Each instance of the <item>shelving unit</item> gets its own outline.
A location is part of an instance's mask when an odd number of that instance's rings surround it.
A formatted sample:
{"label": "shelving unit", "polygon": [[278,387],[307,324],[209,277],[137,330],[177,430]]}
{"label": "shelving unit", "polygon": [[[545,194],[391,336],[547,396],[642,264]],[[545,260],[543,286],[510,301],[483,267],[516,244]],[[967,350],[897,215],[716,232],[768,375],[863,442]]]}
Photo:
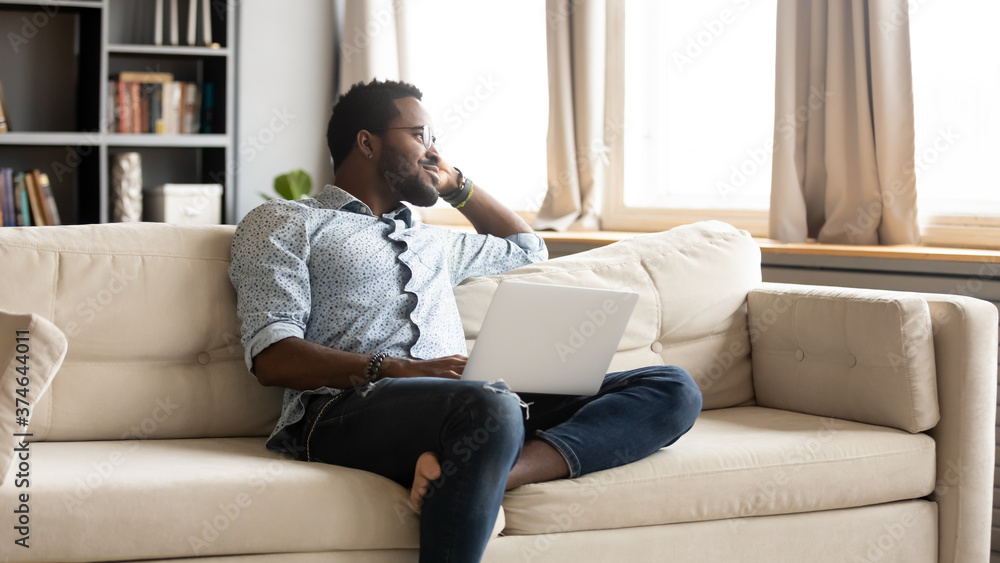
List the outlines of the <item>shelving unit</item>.
{"label": "shelving unit", "polygon": [[[235,80],[235,1],[212,0],[210,7],[213,45],[186,46],[188,0],[178,0],[180,45],[154,45],[155,0],[7,0],[0,3],[0,75],[11,133],[0,134],[0,166],[22,171],[37,168],[49,176],[63,224],[104,223],[111,218],[110,158],[114,154],[133,151],[141,154],[144,188],[166,183],[218,183],[223,185],[222,223],[233,223],[235,219]],[[176,80],[214,85],[213,133],[170,135],[117,133],[110,130],[108,81],[123,71],[171,72]],[[170,43],[169,19],[164,15],[163,42]],[[198,17],[197,38],[201,42],[203,21]],[[169,11],[170,0],[162,1]]]}

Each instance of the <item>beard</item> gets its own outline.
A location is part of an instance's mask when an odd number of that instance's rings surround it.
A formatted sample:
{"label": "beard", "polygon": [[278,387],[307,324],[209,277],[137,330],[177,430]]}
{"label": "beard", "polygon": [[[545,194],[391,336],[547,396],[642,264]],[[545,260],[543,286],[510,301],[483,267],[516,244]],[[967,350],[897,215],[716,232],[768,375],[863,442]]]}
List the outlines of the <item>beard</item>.
{"label": "beard", "polygon": [[439,181],[435,175],[432,179],[434,185],[426,184],[420,176],[424,169],[411,164],[399,153],[387,148],[380,157],[377,167],[377,172],[385,181],[391,190],[398,195],[400,201],[404,201],[420,207],[429,207],[434,205],[440,197],[435,187]]}

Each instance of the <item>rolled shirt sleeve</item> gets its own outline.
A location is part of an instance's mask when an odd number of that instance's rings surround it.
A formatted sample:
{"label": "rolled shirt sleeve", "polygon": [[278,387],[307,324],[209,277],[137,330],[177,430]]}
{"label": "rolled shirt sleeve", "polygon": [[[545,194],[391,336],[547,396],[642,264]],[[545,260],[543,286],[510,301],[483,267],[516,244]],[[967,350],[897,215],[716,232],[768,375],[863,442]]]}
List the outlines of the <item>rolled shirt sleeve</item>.
{"label": "rolled shirt sleeve", "polygon": [[229,274],[238,296],[237,312],[242,322],[241,335],[247,368],[253,373],[253,357],[272,344],[288,337],[304,337],[311,309],[310,279],[308,265],[309,254],[308,217],[294,203],[273,200],[254,209],[236,229],[232,245],[232,259]]}

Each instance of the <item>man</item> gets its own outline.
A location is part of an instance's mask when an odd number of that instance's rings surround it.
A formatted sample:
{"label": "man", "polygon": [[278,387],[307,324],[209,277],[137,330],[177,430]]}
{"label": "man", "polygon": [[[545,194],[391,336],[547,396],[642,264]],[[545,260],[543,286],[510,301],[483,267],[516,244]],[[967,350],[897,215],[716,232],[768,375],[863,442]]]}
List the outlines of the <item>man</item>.
{"label": "man", "polygon": [[[577,476],[640,459],[673,442],[691,427],[701,407],[701,394],[688,374],[676,367],[655,367],[609,375],[594,397],[514,394],[502,384],[458,381],[466,362],[465,340],[452,288],[467,277],[499,273],[548,257],[544,242],[516,215],[438,154],[420,91],[407,83],[375,81],[356,85],[336,103],[328,128],[328,140],[337,180],[314,199],[291,202],[276,199],[256,208],[243,219],[234,236],[230,277],[236,289],[247,365],[261,384],[286,388],[282,415],[266,446],[300,458],[373,471],[411,488],[411,504],[421,515],[421,561],[479,561],[487,544],[505,491],[527,483]],[[403,203],[431,206],[441,197],[461,211],[479,234],[463,234],[419,223]],[[516,138],[511,136],[511,152],[503,158],[516,163]]]}

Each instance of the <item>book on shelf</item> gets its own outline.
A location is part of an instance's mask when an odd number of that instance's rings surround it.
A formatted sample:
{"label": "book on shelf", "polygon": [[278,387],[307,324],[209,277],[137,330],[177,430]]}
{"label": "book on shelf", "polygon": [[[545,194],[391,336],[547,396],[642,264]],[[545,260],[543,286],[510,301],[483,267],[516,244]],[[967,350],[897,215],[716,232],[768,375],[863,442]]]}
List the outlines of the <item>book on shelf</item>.
{"label": "book on shelf", "polygon": [[190,47],[196,45],[196,25],[198,12],[197,7],[198,0],[189,0],[188,14],[187,43]]}
{"label": "book on shelf", "polygon": [[32,224],[39,226],[47,225],[42,207],[41,199],[39,189],[35,181],[34,175],[30,172],[25,172],[24,177],[29,203]]}
{"label": "book on shelf", "polygon": [[[173,80],[173,75],[169,73],[123,72],[109,81],[109,95],[113,93],[114,99],[108,103],[109,130],[124,133],[193,134],[203,132],[206,112],[204,104],[212,101],[210,96],[204,103],[201,88],[197,83]],[[210,88],[212,84],[206,84],[206,88]]]}
{"label": "book on shelf", "polygon": [[155,0],[154,33],[154,44],[161,47],[163,43],[163,0]]}
{"label": "book on shelf", "polygon": [[173,81],[174,77],[172,73],[162,72],[150,72],[128,71],[123,71],[118,74],[118,79],[123,82],[136,82],[145,84],[149,84],[169,82]]}
{"label": "book on shelf", "polygon": [[211,14],[209,4],[209,0],[202,0],[203,35],[204,45],[209,47],[213,46],[212,35]]}
{"label": "book on shelf", "polygon": [[204,134],[209,134],[213,133],[214,109],[214,85],[211,83],[206,83],[203,88],[201,114],[201,123],[200,132]]}
{"label": "book on shelf", "polygon": [[31,224],[29,203],[27,194],[27,190],[24,181],[24,172],[19,172],[15,178],[15,201],[16,209],[15,216],[17,226],[30,226]]}
{"label": "book on shelf", "polygon": [[0,133],[4,133],[8,132],[9,128],[7,117],[7,110],[5,105],[5,101],[3,92],[2,83],[0,83]]}
{"label": "book on shelf", "polygon": [[16,226],[14,198],[14,190],[12,169],[3,167],[0,171],[0,214],[2,214],[2,220],[0,223],[3,226]]}
{"label": "book on shelf", "polygon": [[61,220],[48,176],[37,169],[15,173],[11,168],[1,168],[0,173],[0,215],[2,215],[2,226],[30,226],[61,225]]}
{"label": "book on shelf", "polygon": [[170,0],[171,13],[170,20],[170,37],[171,45],[175,46],[179,45],[179,30],[178,23],[179,19],[178,10],[178,0]]}
{"label": "book on shelf", "polygon": [[61,224],[61,222],[57,207],[47,174],[41,172],[37,169],[33,169],[32,173],[37,189],[39,193],[40,205],[46,225],[56,226]]}

